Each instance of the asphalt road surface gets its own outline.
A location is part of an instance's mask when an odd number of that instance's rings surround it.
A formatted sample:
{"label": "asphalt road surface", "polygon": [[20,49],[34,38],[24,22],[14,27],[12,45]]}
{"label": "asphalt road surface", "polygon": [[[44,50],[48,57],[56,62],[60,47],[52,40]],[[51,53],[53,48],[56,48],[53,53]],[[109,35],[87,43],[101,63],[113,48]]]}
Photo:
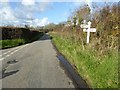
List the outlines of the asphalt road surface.
{"label": "asphalt road surface", "polygon": [[[2,88],[73,88],[75,87],[72,80],[70,79],[63,68],[61,68],[59,59],[56,56],[56,51],[55,51],[50,39],[48,35],[44,35],[41,39],[32,43],[31,43],[13,48],[9,49],[2,50],[2,57],[0,58],[0,62],[2,62],[2,70],[0,73],[0,78],[2,81]],[[2,72],[2,76],[1,74]]]}

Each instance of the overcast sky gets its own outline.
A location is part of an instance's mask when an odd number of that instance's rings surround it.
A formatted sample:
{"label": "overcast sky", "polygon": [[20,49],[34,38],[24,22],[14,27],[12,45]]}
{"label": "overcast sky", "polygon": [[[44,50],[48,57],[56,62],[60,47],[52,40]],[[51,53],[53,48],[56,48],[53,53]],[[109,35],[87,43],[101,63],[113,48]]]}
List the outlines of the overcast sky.
{"label": "overcast sky", "polygon": [[[24,25],[26,24],[38,26],[42,26],[46,25],[50,23],[57,23],[55,24],[62,22],[62,21],[66,21],[67,19],[70,15],[74,9],[85,4],[88,4],[92,9],[91,2],[91,1],[95,1],[96,3],[96,0],[0,0],[0,25],[14,24],[15,25]],[[105,1],[114,1],[112,0],[102,0]],[[117,2],[119,0],[113,0]],[[101,0],[97,0],[99,1]]]}

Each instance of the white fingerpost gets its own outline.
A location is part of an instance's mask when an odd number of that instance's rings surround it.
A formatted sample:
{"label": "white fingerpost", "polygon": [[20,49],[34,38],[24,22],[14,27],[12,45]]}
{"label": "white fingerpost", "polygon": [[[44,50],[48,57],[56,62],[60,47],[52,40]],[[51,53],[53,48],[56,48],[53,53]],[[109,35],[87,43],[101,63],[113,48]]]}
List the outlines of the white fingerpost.
{"label": "white fingerpost", "polygon": [[87,35],[87,43],[89,43],[90,32],[91,22],[89,20],[88,24]]}
{"label": "white fingerpost", "polygon": [[82,29],[83,27],[83,31],[86,32],[87,32],[87,43],[89,43],[90,32],[96,32],[96,28],[90,28],[91,26],[91,22],[89,20],[88,24],[84,24],[86,23],[80,25],[81,27]]}

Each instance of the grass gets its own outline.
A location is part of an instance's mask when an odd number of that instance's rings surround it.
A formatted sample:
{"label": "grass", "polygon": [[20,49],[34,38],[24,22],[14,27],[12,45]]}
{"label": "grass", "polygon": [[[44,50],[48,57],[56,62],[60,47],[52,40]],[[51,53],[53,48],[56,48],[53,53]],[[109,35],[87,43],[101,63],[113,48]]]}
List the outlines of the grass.
{"label": "grass", "polygon": [[13,47],[21,45],[25,43],[25,40],[23,39],[14,39],[10,40],[1,40],[0,42],[0,46],[3,46],[1,47],[0,48],[4,49],[5,48]]}
{"label": "grass", "polygon": [[30,43],[38,39],[43,36],[44,33],[42,31],[41,33],[35,36],[31,39],[27,40],[23,39],[12,39],[4,40],[0,40],[0,47],[1,45],[0,49],[4,49],[13,47],[21,45],[28,43]]}
{"label": "grass", "polygon": [[69,38],[64,38],[59,35],[52,34],[53,40],[53,41],[57,47],[60,52],[67,58],[72,65],[75,65],[78,72],[86,81],[92,88],[118,88],[118,54],[117,50],[110,50],[109,49],[108,54],[104,55],[99,55],[100,52],[98,52],[95,50],[90,49],[90,48],[83,50],[81,44],[75,42]]}

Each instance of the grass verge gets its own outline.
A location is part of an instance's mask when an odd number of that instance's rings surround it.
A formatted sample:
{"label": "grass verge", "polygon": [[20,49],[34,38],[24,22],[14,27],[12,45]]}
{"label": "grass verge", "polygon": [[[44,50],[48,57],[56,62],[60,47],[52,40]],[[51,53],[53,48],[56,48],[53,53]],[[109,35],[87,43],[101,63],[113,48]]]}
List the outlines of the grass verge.
{"label": "grass verge", "polygon": [[25,40],[23,39],[14,39],[10,40],[1,40],[0,43],[0,47],[1,45],[0,49],[3,49],[17,46],[21,45],[25,43]]}
{"label": "grass verge", "polygon": [[26,40],[24,39],[12,39],[8,40],[10,39],[6,40],[0,40],[0,49],[4,49],[13,47],[21,45],[28,43],[30,43],[36,40],[37,40],[45,34],[42,32],[39,33],[39,34],[35,36],[31,39]]}
{"label": "grass verge", "polygon": [[118,88],[118,54],[117,50],[109,50],[106,55],[99,55],[100,52],[95,51],[97,50],[93,50],[89,48],[83,50],[81,44],[75,42],[69,38],[64,38],[59,35],[52,34],[53,40],[53,41],[57,47],[60,52],[68,59],[71,64],[75,66],[78,72],[86,81],[92,88]]}

